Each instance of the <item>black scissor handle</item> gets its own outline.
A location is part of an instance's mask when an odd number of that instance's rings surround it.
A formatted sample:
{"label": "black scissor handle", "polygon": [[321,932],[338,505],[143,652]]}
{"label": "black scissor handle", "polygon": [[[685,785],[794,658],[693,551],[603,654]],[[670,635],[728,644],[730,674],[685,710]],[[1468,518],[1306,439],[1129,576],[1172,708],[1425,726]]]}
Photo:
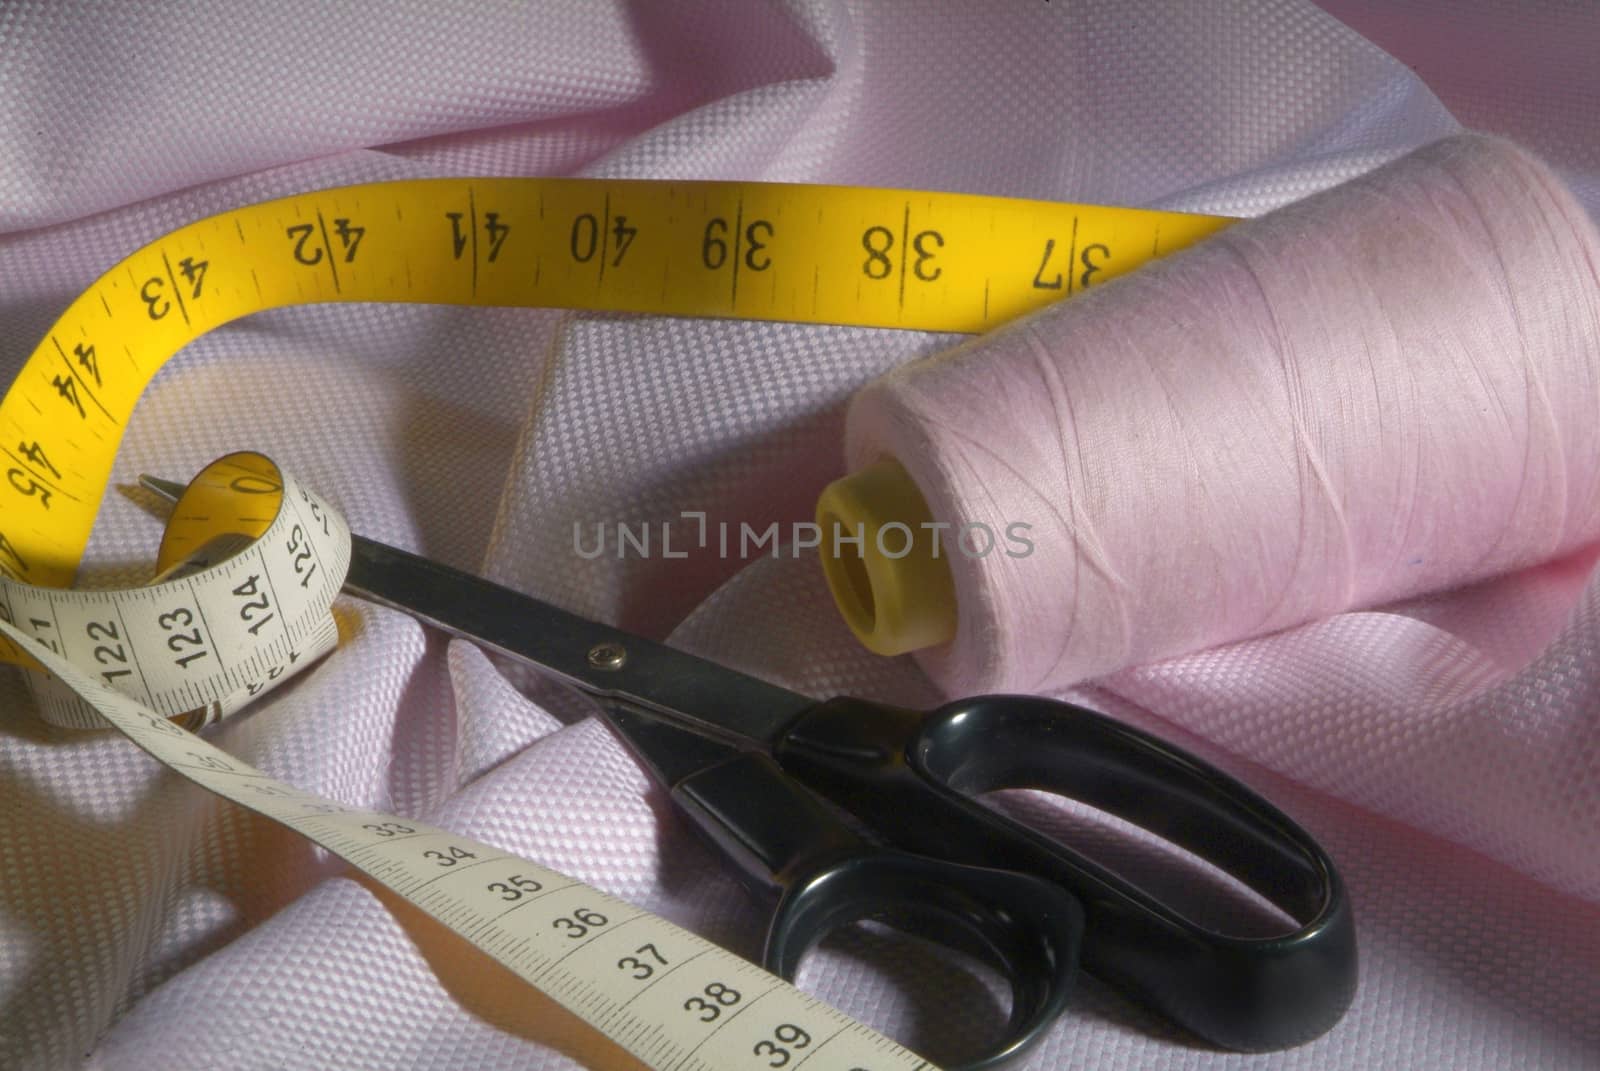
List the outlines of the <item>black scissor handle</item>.
{"label": "black scissor handle", "polygon": [[961,865],[903,852],[869,849],[844,858],[787,889],[771,922],[764,958],[767,968],[792,980],[804,953],[831,932],[847,924],[872,918],[911,922],[911,932],[929,936],[956,950],[973,952],[999,966],[1011,989],[1011,1013],[1001,1040],[978,1057],[952,1067],[952,1071],[988,1071],[1021,1056],[1046,1034],[1067,1005],[1076,973],[1083,926],[1083,911],[1076,899],[1056,885],[1020,873]]}
{"label": "black scissor handle", "polygon": [[[784,769],[849,810],[904,849],[1047,878],[1076,894],[1086,911],[1082,963],[1092,973],[1217,1045],[1241,1051],[1275,1050],[1311,1040],[1334,1026],[1354,997],[1357,959],[1353,920],[1341,880],[1324,850],[1291,819],[1235,779],[1171,744],[1081,707],[1031,696],[990,696],[961,700],[925,714],[847,698],[822,703],[792,723],[774,754]],[[1296,930],[1266,939],[1228,935],[1204,928],[1085,856],[968,798],[1003,787],[1041,789],[1078,800],[1142,827],[1234,875],[1295,919]]]}
{"label": "black scissor handle", "polygon": [[[1056,884],[1027,875],[965,865],[869,845],[847,829],[833,813],[765,756],[743,751],[677,781],[671,795],[753,885],[780,896],[767,936],[763,959],[768,969],[792,981],[805,953],[835,929],[864,919],[884,919],[960,951],[971,952],[998,967],[1011,987],[1011,1013],[1001,1041],[952,1071],[986,1071],[1014,1059],[1038,1041],[1066,1008],[1076,973],[1084,915],[1075,897]],[[663,736],[684,730],[635,722],[624,723],[637,745],[645,733]]]}

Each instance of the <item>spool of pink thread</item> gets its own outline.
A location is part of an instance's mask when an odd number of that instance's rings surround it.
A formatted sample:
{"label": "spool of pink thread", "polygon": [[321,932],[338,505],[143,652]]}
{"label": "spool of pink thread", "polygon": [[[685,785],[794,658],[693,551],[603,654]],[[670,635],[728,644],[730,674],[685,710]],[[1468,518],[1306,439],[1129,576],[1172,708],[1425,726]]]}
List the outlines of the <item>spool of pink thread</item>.
{"label": "spool of pink thread", "polygon": [[[902,367],[862,390],[848,413],[848,453],[854,473],[828,490],[818,511],[827,537],[865,523],[866,562],[847,543],[827,565],[833,592],[868,645],[888,653],[913,648],[936,681],[952,692],[1052,689],[1119,669],[1474,580],[1546,560],[1600,536],[1600,243],[1588,216],[1545,166],[1503,140],[1467,135],[1435,143],[1353,181],[1251,222],[947,353]],[[874,547],[877,532],[897,519],[920,536],[911,553],[891,559]],[[886,542],[891,555],[905,543],[897,530]]]}

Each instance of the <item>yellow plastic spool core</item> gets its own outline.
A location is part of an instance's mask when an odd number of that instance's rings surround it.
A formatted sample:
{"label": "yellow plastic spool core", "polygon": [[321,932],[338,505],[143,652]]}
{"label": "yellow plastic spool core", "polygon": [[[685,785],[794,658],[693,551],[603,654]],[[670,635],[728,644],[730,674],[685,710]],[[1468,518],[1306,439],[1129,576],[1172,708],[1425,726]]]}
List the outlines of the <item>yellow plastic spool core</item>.
{"label": "yellow plastic spool core", "polygon": [[823,539],[821,559],[830,590],[849,627],[867,648],[881,655],[896,655],[949,642],[956,634],[957,612],[952,574],[924,497],[903,467],[895,459],[887,458],[830,484],[819,498],[816,515]]}

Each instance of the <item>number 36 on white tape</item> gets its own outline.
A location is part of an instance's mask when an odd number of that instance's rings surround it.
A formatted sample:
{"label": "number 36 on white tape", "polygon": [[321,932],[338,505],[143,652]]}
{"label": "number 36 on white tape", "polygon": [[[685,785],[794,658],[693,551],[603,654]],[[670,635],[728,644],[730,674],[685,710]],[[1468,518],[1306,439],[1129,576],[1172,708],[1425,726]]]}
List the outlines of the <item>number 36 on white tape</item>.
{"label": "number 36 on white tape", "polygon": [[193,481],[174,510],[158,556],[158,584],[119,592],[40,589],[0,577],[0,631],[12,657],[49,676],[37,689],[43,713],[58,724],[86,729],[112,726],[158,761],[215,794],[288,827],[331,852],[447,926],[650,1067],[707,1071],[768,1065],[783,1052],[813,1071],[920,1071],[932,1065],[874,1031],[702,938],[563,875],[476,841],[408,819],[343,806],[279,782],[220,751],[179,723],[202,724],[240,706],[334,646],[338,637],[329,611],[349,563],[350,537],[338,512],[260,455],[234,454],[213,463]]}

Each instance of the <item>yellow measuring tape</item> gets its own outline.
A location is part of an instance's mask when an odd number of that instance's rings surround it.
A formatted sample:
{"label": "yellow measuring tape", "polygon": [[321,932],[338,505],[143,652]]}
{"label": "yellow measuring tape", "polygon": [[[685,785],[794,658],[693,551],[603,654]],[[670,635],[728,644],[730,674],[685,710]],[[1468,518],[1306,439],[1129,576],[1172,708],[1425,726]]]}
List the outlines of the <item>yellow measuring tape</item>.
{"label": "yellow measuring tape", "polygon": [[371,184],[303,194],[230,211],[186,226],[127,256],[71,304],[27,362],[0,407],[0,572],[47,587],[69,584],[86,543],[123,429],[143,389],[168,358],[204,332],[259,310],[317,302],[415,302],[463,305],[552,307],[977,332],[1099,283],[1226,226],[1224,218],[952,194],[802,185],[540,179],[446,179]]}
{"label": "yellow measuring tape", "polygon": [[[820,1039],[812,1067],[925,1068],[919,1059],[722,950],[569,879],[444,831],[319,800],[228,758],[170,719],[184,712],[227,713],[334,646],[329,608],[348,562],[348,533],[334,509],[261,457],[238,454],[208,467],[178,506],[159,565],[177,571],[150,588],[109,592],[70,591],[125,427],[144,388],[168,358],[205,331],[256,311],[296,304],[343,301],[551,307],[977,332],[1088,288],[1224,227],[1228,219],[951,194],[774,184],[478,178],[380,183],[299,195],[223,213],[182,228],[127,256],[70,305],[26,363],[0,406],[0,660],[47,671],[72,689],[38,688],[41,712],[61,725],[113,725],[174,770],[311,838],[428,910],[653,1066],[730,1066],[777,1028],[793,1050]],[[658,951],[698,965],[646,1000],[615,975],[610,935],[626,926]],[[772,994],[770,1015],[746,1018],[738,1029],[694,1024],[672,1010],[685,985],[723,994]],[[583,955],[549,940],[548,927],[593,935]]]}

